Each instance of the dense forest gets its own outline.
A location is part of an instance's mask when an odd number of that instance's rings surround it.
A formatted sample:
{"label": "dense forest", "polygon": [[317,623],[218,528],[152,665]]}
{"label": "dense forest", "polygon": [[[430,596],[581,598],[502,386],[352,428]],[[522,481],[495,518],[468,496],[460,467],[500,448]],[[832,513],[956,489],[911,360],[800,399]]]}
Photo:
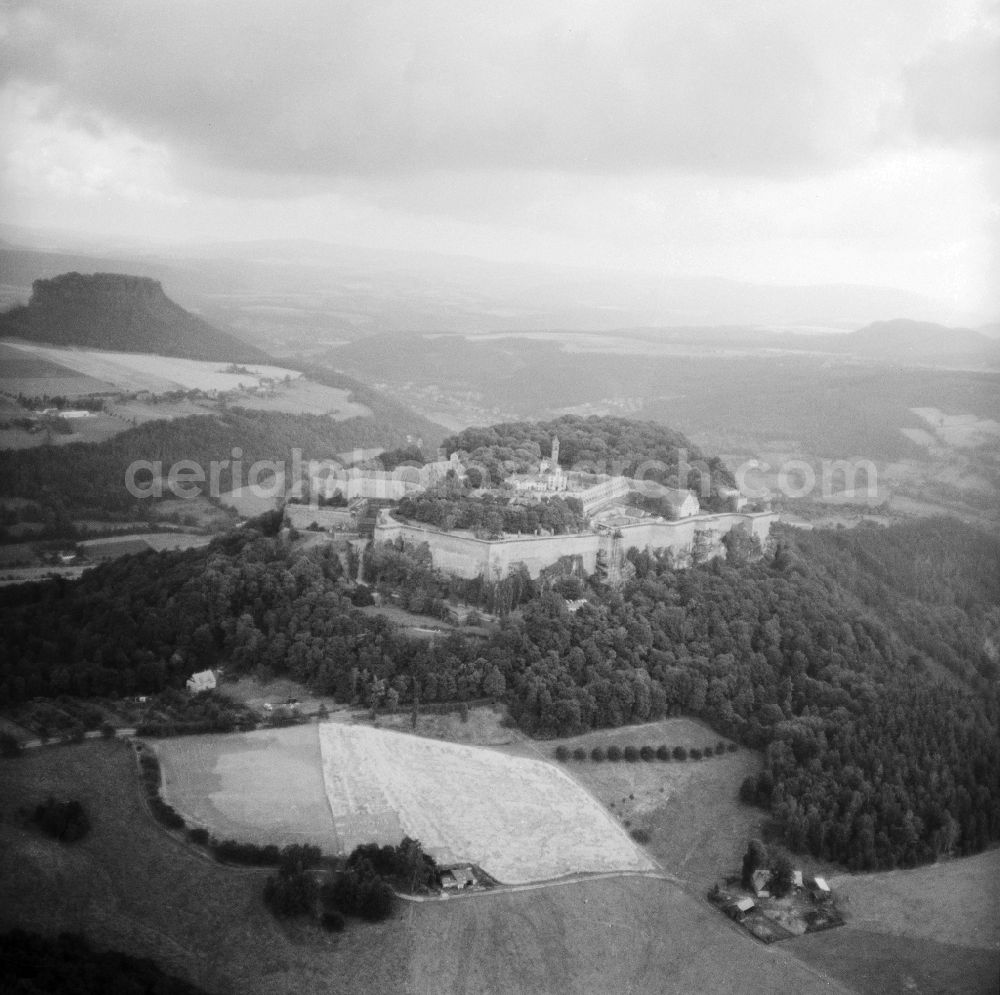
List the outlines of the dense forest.
{"label": "dense forest", "polygon": [[[129,694],[179,686],[192,671],[224,661],[232,671],[289,675],[341,700],[384,706],[503,696],[520,727],[537,736],[555,736],[682,713],[699,716],[723,734],[765,751],[765,769],[742,787],[744,799],[766,806],[785,830],[789,845],[858,868],[906,866],[949,852],[972,853],[1000,837],[1000,746],[997,739],[997,647],[1000,637],[1000,541],[951,520],[935,520],[888,528],[802,532],[778,526],[776,547],[754,562],[716,560],[689,570],[674,570],[667,556],[630,550],[631,577],[620,591],[574,577],[539,583],[520,573],[508,580],[507,615],[484,637],[455,629],[433,642],[408,638],[380,615],[358,611],[346,552],[331,544],[304,543],[278,528],[278,516],[269,516],[198,551],[138,555],[95,568],[78,581],[0,589],[4,619],[0,704],[10,707],[38,695]],[[455,593],[421,553],[386,547],[370,553],[369,576],[387,589]],[[589,604],[570,614],[563,596],[583,591]]]}
{"label": "dense forest", "polygon": [[547,422],[509,422],[482,428],[469,428],[444,440],[443,446],[448,453],[457,450],[467,452],[469,460],[497,484],[513,473],[536,471],[541,457],[550,455],[553,436],[560,438],[559,463],[563,469],[616,475],[635,476],[672,487],[691,488],[701,497],[703,506],[713,510],[718,500],[718,488],[734,486],[732,474],[717,457],[707,457],[682,434],[655,423],[612,417],[566,415]]}
{"label": "dense forest", "polygon": [[[302,460],[336,458],[337,454],[359,448],[405,443],[407,418],[389,405],[384,415],[335,421],[322,415],[299,415],[232,408],[213,414],[144,423],[98,444],[77,443],[20,450],[0,450],[0,496],[30,499],[38,508],[48,536],[72,536],[71,519],[94,514],[127,514],[142,519],[148,514],[148,502],[134,497],[126,487],[126,469],[136,461],[161,462],[165,474],[179,460],[194,460],[208,475],[211,461],[220,462],[219,489],[225,492],[233,485],[233,448],[239,448],[236,484],[246,484],[251,466],[258,460],[283,461],[287,474],[292,472],[293,451],[300,451]],[[143,471],[136,480],[146,486],[151,476]],[[259,482],[266,487],[269,479],[263,474]],[[363,392],[363,404],[372,400]],[[164,496],[171,496],[164,486]]]}
{"label": "dense forest", "polygon": [[[356,376],[398,387],[403,397],[416,381],[447,384],[449,395],[475,397],[482,408],[509,412],[520,418],[548,417],[550,412],[594,405],[596,398],[609,406],[628,403],[636,418],[653,420],[701,439],[727,440],[727,450],[749,452],[785,451],[789,439],[796,441],[798,450],[818,458],[868,458],[878,461],[921,456],[926,453],[899,429],[927,428],[913,409],[926,406],[930,397],[941,411],[974,412],[978,417],[1000,420],[1000,375],[973,371],[956,364],[953,369],[901,366],[899,352],[886,365],[852,362],[843,357],[786,351],[737,355],[730,352],[735,340],[724,329],[713,344],[711,329],[690,329],[679,341],[695,347],[683,356],[662,352],[662,331],[640,333],[647,341],[656,335],[656,345],[633,352],[607,344],[604,351],[590,350],[587,335],[555,339],[385,335],[367,337],[329,353],[339,367]],[[796,351],[811,340],[792,335]],[[995,485],[996,467],[987,470]],[[834,348],[828,337],[823,346]]]}
{"label": "dense forest", "polygon": [[459,493],[426,493],[402,498],[396,509],[399,518],[432,525],[446,530],[463,529],[485,533],[488,538],[497,538],[503,533],[533,534],[542,529],[557,535],[581,531],[587,523],[579,501],[571,496],[553,496],[532,504],[514,503],[504,496],[487,495],[480,499],[474,499]]}

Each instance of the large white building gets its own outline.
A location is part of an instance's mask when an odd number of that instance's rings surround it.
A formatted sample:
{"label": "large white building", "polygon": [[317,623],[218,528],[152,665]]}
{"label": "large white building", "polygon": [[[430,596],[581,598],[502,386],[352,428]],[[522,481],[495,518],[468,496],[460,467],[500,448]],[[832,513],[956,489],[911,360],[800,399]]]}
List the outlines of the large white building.
{"label": "large white building", "polygon": [[700,502],[693,492],[687,489],[679,488],[673,488],[648,480],[632,481],[633,489],[648,497],[663,499],[670,507],[670,518],[675,519],[680,519],[698,515],[700,511]]}

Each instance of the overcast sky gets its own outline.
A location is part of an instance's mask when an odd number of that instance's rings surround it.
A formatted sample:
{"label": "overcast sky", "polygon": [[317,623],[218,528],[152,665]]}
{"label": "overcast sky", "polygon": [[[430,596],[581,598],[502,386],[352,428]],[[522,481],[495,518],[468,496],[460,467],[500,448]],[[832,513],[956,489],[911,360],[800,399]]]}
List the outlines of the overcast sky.
{"label": "overcast sky", "polygon": [[167,0],[6,0],[0,13],[3,218],[10,223],[167,241],[307,237],[342,243],[432,250],[497,258],[551,260],[683,275],[714,275],[771,283],[873,282],[931,294],[964,309],[1000,315],[1000,3],[981,0],[561,0]]}

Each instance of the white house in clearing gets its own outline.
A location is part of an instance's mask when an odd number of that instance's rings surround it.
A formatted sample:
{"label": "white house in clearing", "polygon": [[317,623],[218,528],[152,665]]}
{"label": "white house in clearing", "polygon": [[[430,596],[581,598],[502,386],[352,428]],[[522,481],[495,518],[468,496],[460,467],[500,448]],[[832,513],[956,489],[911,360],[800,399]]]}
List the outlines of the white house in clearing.
{"label": "white house in clearing", "polygon": [[186,684],[187,690],[193,693],[199,693],[215,689],[217,686],[217,680],[215,672],[211,670],[194,673],[187,681]]}

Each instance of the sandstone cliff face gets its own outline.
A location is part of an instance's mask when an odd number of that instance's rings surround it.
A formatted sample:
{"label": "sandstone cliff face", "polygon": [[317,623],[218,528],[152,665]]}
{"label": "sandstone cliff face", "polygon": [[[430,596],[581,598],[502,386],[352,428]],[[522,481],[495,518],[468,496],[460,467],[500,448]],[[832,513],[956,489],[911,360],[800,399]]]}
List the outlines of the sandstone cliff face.
{"label": "sandstone cliff face", "polygon": [[133,352],[148,352],[186,358],[235,362],[262,362],[268,357],[255,347],[212,326],[188,312],[167,297],[159,282],[150,278],[110,273],[83,274],[72,272],[50,279],[35,280],[29,304],[0,316],[0,334],[54,344]]}

